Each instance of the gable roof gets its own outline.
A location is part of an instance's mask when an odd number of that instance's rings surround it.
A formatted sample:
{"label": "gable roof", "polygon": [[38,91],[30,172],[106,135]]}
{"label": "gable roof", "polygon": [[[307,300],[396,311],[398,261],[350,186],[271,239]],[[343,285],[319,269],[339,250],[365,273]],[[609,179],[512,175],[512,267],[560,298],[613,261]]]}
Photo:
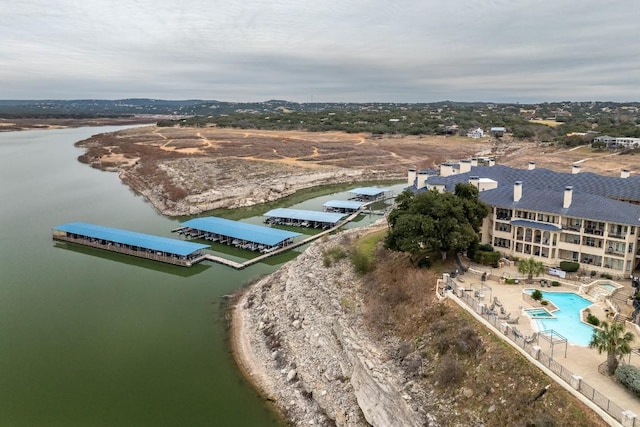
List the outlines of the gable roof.
{"label": "gable roof", "polygon": [[564,190],[527,188],[523,185],[521,199],[517,202],[513,200],[513,187],[503,186],[493,190],[484,191],[479,193],[480,200],[493,206],[512,209],[535,210],[565,216],[575,217],[601,221],[640,226],[640,206],[610,199],[597,195],[573,191],[571,204],[567,209],[563,208]]}
{"label": "gable roof", "polygon": [[515,181],[522,181],[524,189],[547,189],[563,191],[566,186],[572,186],[575,192],[592,194],[611,199],[640,202],[640,175],[624,178],[599,175],[590,172],[570,173],[556,172],[545,168],[527,169],[514,168],[502,165],[493,166],[472,166],[471,172],[444,177],[440,176],[427,178],[427,184],[444,184],[447,191],[454,191],[456,184],[462,182],[466,183],[472,175],[482,178],[489,178],[499,182],[498,187],[507,186],[511,188]]}

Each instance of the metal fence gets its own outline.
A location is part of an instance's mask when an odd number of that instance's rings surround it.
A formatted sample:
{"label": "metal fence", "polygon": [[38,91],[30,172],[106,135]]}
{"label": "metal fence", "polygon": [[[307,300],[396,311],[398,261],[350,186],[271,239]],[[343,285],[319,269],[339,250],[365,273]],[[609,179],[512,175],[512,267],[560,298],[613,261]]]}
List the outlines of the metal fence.
{"label": "metal fence", "polygon": [[[581,379],[578,381],[574,374],[551,356],[540,350],[535,352],[535,359],[557,375],[571,387],[577,390],[584,396],[590,400],[616,420],[621,423],[623,422],[623,409]],[[515,325],[507,325],[506,331],[504,327],[505,319],[487,310],[486,304],[476,298],[472,289],[465,288],[461,285],[449,278],[445,285],[472,309],[476,313],[481,316],[499,330],[503,331],[504,335],[516,344],[528,354],[532,354],[535,343],[528,340],[519,333]],[[627,419],[625,426],[634,427],[640,427],[640,420],[634,418],[631,420]]]}

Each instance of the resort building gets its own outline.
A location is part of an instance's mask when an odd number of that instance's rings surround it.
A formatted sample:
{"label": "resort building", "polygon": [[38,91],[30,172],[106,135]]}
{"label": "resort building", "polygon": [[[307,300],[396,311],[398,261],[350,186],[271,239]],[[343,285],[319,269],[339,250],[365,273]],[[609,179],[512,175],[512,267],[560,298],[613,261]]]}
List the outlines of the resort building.
{"label": "resort building", "polygon": [[530,161],[527,168],[512,168],[490,162],[491,166],[476,166],[457,168],[443,163],[439,175],[427,175],[421,182],[415,170],[409,170],[408,179],[409,189],[416,192],[430,190],[453,192],[457,183],[469,183],[479,188],[479,198],[490,206],[490,214],[484,221],[481,233],[481,242],[492,246],[505,255],[522,258],[532,257],[548,266],[555,265],[564,260],[579,262],[583,270],[625,277],[639,274],[635,271],[640,269],[640,176],[631,177],[628,169],[623,169],[619,177],[610,177],[581,171],[580,165],[574,164],[569,172],[563,173],[535,167],[535,163]]}

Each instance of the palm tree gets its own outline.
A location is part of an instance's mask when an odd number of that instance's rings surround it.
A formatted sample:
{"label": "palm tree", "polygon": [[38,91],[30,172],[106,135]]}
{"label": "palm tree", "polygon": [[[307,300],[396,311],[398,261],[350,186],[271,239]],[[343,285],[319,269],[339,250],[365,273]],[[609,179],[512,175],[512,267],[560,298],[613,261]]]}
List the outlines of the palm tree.
{"label": "palm tree", "polygon": [[622,323],[614,323],[610,325],[606,322],[602,322],[599,329],[595,329],[589,345],[590,348],[596,348],[600,354],[607,351],[607,371],[609,375],[613,375],[617,369],[621,356],[631,353],[631,348],[630,344],[634,337],[630,332],[623,333],[625,330],[625,325]]}
{"label": "palm tree", "polygon": [[524,260],[518,261],[518,272],[522,274],[528,274],[527,282],[532,283],[534,275],[537,276],[544,272],[545,268],[544,263],[536,261],[532,256],[531,258]]}

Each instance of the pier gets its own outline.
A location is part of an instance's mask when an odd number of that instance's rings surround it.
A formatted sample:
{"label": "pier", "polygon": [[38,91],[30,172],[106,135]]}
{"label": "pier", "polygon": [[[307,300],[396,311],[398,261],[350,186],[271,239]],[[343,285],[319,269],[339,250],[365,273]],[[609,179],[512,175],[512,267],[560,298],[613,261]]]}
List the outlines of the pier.
{"label": "pier", "polygon": [[199,262],[207,260],[228,266],[239,270],[260,262],[272,256],[274,256],[304,245],[313,241],[325,235],[332,233],[354,219],[363,212],[360,210],[353,213],[343,220],[332,227],[317,234],[311,235],[301,240],[288,245],[250,259],[240,263],[221,257],[209,254],[205,254],[193,260],[193,263]]}
{"label": "pier", "polygon": [[201,250],[209,247],[209,245],[200,244],[113,228],[80,222],[62,224],[52,229],[52,236],[54,240],[64,241],[138,257],[186,267],[192,266],[201,256]]}

